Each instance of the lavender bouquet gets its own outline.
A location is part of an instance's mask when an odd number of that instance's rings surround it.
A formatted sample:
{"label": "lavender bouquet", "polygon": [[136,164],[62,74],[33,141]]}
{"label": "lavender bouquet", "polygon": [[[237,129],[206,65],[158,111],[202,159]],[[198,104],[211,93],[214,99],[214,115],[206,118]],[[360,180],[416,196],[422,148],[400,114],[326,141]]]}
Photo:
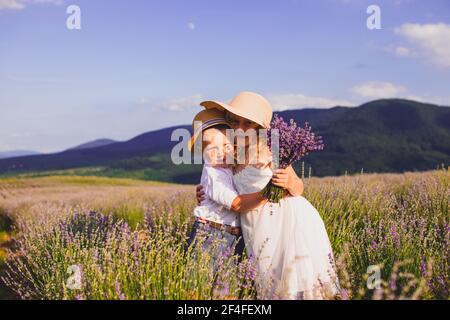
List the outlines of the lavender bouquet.
{"label": "lavender bouquet", "polygon": [[[282,117],[275,115],[268,130],[267,142],[273,157],[273,170],[280,168],[284,169],[288,167],[292,164],[311,152],[318,150],[323,150],[324,145],[321,136],[317,136],[312,132],[308,122],[305,122],[304,127],[298,127],[292,118],[289,123],[285,122]],[[262,195],[271,202],[278,203],[283,197],[285,193],[285,189],[274,185],[271,180],[261,192]],[[277,141],[272,141],[272,139],[277,139]]]}

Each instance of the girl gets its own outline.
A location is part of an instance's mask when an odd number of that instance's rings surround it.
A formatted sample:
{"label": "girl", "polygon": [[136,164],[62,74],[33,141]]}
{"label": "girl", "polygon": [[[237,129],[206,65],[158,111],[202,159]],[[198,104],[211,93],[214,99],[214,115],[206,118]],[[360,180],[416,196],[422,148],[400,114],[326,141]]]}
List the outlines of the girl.
{"label": "girl", "polygon": [[[309,201],[302,197],[303,184],[291,167],[272,172],[270,155],[255,162],[255,157],[261,154],[271,155],[269,152],[261,153],[249,152],[253,150],[258,150],[267,147],[257,139],[256,144],[246,137],[244,146],[245,152],[245,160],[243,164],[238,164],[234,170],[233,182],[239,194],[252,193],[262,190],[272,178],[273,183],[286,189],[289,195],[276,204],[267,203],[240,216],[243,236],[248,254],[257,259],[258,272],[256,284],[259,299],[321,299],[333,297],[338,291],[337,279],[332,262],[333,256],[331,247],[324,224],[319,214]],[[241,92],[228,104],[217,101],[205,101],[200,104],[208,109],[225,110],[226,118],[231,127],[244,133],[253,130],[258,131],[269,127],[272,116],[272,108],[266,99],[254,92]],[[202,190],[198,186],[198,199],[202,198]]]}

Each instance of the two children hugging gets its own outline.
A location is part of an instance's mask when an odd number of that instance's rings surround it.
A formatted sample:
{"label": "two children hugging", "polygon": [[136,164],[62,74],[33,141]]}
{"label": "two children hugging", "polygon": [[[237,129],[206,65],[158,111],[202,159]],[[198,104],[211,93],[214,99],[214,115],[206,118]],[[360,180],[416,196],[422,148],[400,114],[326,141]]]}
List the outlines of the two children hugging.
{"label": "two children hugging", "polygon": [[[193,121],[194,134],[190,141],[188,146],[191,152],[196,142],[200,144],[204,162],[200,184],[204,187],[205,199],[194,209],[195,221],[187,243],[191,246],[200,232],[207,235],[203,246],[203,250],[211,250],[216,258],[230,248],[235,248],[235,254],[241,256],[245,247],[241,231],[239,215],[265,204],[267,200],[258,192],[247,194],[239,195],[233,184],[233,170],[229,160],[234,158],[234,145],[229,139],[225,131],[230,128],[224,117],[224,113],[216,109],[205,109],[197,114]],[[217,247],[212,248],[212,242],[207,239],[221,239]],[[195,127],[195,123],[201,123],[200,127]],[[202,141],[197,140],[202,136]]]}

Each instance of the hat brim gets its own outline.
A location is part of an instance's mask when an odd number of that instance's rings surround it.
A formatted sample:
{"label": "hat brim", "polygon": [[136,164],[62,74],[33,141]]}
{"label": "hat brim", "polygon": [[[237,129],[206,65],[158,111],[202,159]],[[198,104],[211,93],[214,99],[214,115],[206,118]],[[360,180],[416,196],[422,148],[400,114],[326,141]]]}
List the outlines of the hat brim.
{"label": "hat brim", "polygon": [[188,149],[191,153],[196,140],[200,134],[201,133],[205,130],[212,127],[223,124],[230,126],[228,122],[224,120],[225,121],[217,121],[208,125],[204,126],[199,133],[193,135],[190,139],[188,143]]}
{"label": "hat brim", "polygon": [[214,100],[207,100],[209,101],[204,101],[199,104],[207,109],[216,109],[224,111],[228,111],[236,115],[252,121],[264,128],[267,128],[267,126],[258,120],[254,119],[248,114],[247,114],[243,111],[232,107],[232,106],[222,102]]}

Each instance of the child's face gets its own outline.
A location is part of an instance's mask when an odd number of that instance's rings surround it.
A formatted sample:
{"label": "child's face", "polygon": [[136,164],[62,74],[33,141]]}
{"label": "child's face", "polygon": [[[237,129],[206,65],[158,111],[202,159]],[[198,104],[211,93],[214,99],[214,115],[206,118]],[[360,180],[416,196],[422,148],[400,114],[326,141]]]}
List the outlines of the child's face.
{"label": "child's face", "polygon": [[225,133],[220,130],[215,129],[211,129],[205,131],[203,135],[204,146],[203,150],[203,154],[205,163],[215,166],[225,167],[228,166],[227,161],[227,154],[229,161],[233,158],[233,146],[230,142]]}

